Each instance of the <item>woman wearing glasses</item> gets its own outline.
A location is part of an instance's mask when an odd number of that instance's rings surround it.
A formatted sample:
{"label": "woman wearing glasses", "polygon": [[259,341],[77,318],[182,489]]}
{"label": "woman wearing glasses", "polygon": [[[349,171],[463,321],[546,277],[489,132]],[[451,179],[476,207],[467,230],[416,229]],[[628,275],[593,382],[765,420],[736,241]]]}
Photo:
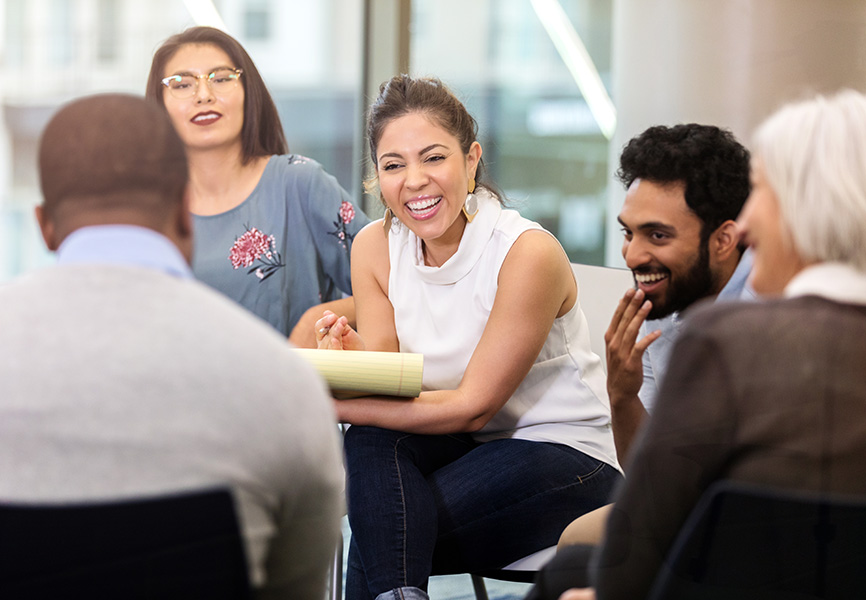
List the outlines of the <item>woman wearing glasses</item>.
{"label": "woman wearing glasses", "polygon": [[236,40],[218,29],[195,26],[166,40],[154,53],[145,96],[164,106],[186,147],[190,168],[189,202],[196,229],[193,268],[196,277],[262,317],[298,345],[315,345],[312,323],[322,314],[322,309],[307,310],[327,301],[327,308],[354,320],[353,299],[341,297],[351,291],[349,260],[352,238],[369,221],[338,183],[313,160],[289,152],[275,104],[249,55]]}

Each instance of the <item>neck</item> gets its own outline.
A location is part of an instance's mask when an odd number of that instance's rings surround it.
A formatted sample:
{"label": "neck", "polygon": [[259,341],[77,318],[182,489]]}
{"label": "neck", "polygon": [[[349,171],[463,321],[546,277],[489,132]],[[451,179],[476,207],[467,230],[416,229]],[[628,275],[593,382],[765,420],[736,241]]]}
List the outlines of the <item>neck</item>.
{"label": "neck", "polygon": [[440,267],[452,257],[458,250],[466,225],[466,218],[461,214],[449,230],[443,235],[435,239],[423,241],[423,245],[424,261],[427,266]]}
{"label": "neck", "polygon": [[240,145],[229,148],[223,148],[203,150],[187,150],[190,172],[190,209],[194,214],[205,215],[219,214],[235,207],[242,203],[254,189],[260,178],[269,157],[257,157],[243,165]]}

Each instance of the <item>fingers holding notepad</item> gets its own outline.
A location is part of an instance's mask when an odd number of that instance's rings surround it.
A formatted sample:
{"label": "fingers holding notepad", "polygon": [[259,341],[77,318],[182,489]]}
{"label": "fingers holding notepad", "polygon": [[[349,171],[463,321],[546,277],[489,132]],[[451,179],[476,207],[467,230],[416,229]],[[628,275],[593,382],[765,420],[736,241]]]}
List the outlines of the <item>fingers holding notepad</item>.
{"label": "fingers holding notepad", "polygon": [[358,333],[349,325],[346,316],[339,317],[331,311],[325,310],[322,318],[315,323],[317,344],[318,349],[339,350],[349,350],[360,351],[365,350],[365,345]]}

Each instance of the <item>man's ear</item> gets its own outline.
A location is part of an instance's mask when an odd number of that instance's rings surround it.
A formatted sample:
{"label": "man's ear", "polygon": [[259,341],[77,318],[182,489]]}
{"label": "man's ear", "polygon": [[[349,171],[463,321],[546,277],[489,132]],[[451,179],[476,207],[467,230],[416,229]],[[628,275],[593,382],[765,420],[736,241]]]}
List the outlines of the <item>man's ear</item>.
{"label": "man's ear", "polygon": [[738,252],[738,247],[740,240],[739,228],[734,220],[727,220],[720,225],[712,234],[710,240],[710,252],[719,262],[723,262],[729,259],[733,253]]}
{"label": "man's ear", "polygon": [[42,205],[37,205],[34,210],[36,219],[39,225],[43,239],[49,251],[56,251],[59,245],[56,237],[56,233],[53,221],[48,217]]}

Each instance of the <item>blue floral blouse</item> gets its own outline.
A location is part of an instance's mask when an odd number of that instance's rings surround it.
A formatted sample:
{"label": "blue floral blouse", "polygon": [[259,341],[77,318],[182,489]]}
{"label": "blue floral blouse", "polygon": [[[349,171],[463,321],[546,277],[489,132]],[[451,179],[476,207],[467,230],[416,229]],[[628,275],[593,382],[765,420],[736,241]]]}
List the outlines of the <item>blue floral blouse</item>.
{"label": "blue floral blouse", "polygon": [[195,237],[193,272],[198,279],[221,292],[261,317],[286,336],[309,307],[351,294],[350,265],[351,242],[356,234],[370,220],[355,205],[333,176],[326,173],[317,161],[298,155],[275,155],[270,158],[259,182],[249,197],[238,206],[224,213],[206,216],[194,215]]}

